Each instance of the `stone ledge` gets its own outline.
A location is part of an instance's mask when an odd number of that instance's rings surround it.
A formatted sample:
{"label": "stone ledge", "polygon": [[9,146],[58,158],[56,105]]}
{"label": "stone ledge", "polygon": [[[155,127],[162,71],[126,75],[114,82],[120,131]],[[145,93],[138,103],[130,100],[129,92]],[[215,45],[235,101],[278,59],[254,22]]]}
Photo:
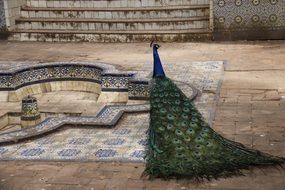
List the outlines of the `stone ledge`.
{"label": "stone ledge", "polygon": [[67,124],[76,125],[87,125],[97,127],[106,127],[110,128],[116,125],[116,124],[122,116],[125,113],[148,112],[151,107],[147,104],[139,104],[137,105],[126,105],[122,106],[110,105],[105,106],[99,111],[97,115],[93,117],[91,116],[75,117],[53,118],[47,118],[42,122],[32,127],[30,127],[17,131],[0,134],[0,145],[11,143],[14,143],[38,136],[55,130]]}
{"label": "stone ledge", "polygon": [[163,6],[159,7],[154,6],[150,7],[34,7],[22,6],[21,10],[30,11],[164,11],[179,10],[198,9],[205,9],[209,8],[209,4],[198,4],[196,5],[187,5],[181,6],[177,5],[171,6]]}
{"label": "stone ledge", "polygon": [[[3,66],[3,70],[0,71],[0,96],[2,101],[19,101],[21,98],[30,94],[35,94],[48,91],[65,90],[88,90],[99,94],[101,92],[132,92],[137,89],[135,84],[129,87],[130,80],[134,80],[136,76],[134,73],[122,73],[112,67],[105,64],[82,62],[55,62],[53,63],[43,63],[36,65],[26,65],[14,68]],[[143,88],[144,92],[137,92],[141,96],[148,96],[148,88]],[[76,82],[88,83],[85,85],[79,87],[69,85]],[[142,84],[146,82],[142,80]],[[64,82],[64,85],[60,84]]]}
{"label": "stone ledge", "polygon": [[146,19],[115,19],[89,18],[91,19],[85,18],[86,19],[78,18],[74,18],[76,19],[70,18],[20,18],[16,20],[16,23],[25,22],[50,22],[54,23],[63,22],[70,22],[75,23],[80,22],[80,23],[84,22],[99,23],[151,23],[170,22],[183,22],[201,20],[209,20],[209,17],[207,16],[193,16],[195,17],[183,18],[166,18]]}

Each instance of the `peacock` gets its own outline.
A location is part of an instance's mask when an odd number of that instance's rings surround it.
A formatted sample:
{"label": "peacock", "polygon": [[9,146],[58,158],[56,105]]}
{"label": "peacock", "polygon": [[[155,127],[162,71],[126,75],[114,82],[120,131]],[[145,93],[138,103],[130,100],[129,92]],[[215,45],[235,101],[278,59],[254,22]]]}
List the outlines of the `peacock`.
{"label": "peacock", "polygon": [[227,139],[223,137],[213,130],[195,107],[192,101],[166,76],[159,57],[158,51],[159,45],[156,43],[152,44],[154,61],[153,74],[150,90],[150,126],[148,132],[148,143],[145,156],[146,166],[144,174],[152,178],[184,178],[201,180],[222,177],[227,177],[235,175],[242,175],[242,170],[247,169],[251,166],[270,166],[277,165],[281,166],[285,162],[284,158],[274,156],[252,149],[248,148],[241,144]]}

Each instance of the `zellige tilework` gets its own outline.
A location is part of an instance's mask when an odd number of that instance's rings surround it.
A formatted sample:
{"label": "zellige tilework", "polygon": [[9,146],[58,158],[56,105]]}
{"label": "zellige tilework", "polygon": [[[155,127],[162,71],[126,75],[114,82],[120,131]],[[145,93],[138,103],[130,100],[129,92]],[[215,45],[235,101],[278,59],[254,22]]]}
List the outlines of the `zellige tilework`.
{"label": "zellige tilework", "polygon": [[[101,125],[111,122],[118,114],[121,118],[122,109],[129,113],[124,115],[115,126],[114,128],[97,128],[96,126],[82,127],[76,127],[68,125],[58,131],[30,141],[26,141],[14,144],[0,146],[0,160],[52,160],[93,161],[115,161],[138,162],[143,162],[144,152],[147,141],[146,138],[149,122],[149,117],[148,113],[142,112],[136,112],[139,110],[144,111],[149,109],[149,105],[116,105],[104,107],[97,115],[99,117],[66,117],[59,120],[56,118],[51,118],[36,127],[40,130],[45,130],[46,126],[60,125],[61,122],[73,124],[83,122]],[[192,96],[193,86],[201,92],[200,96],[195,100],[195,104],[210,124],[214,115],[216,98],[219,90],[223,73],[223,62],[214,62],[177,63],[174,70],[170,63],[165,64],[167,75],[174,80],[187,96]],[[149,79],[151,65],[147,65],[139,75]],[[27,135],[27,132],[21,131],[18,135]],[[8,134],[6,138],[12,138]]]}

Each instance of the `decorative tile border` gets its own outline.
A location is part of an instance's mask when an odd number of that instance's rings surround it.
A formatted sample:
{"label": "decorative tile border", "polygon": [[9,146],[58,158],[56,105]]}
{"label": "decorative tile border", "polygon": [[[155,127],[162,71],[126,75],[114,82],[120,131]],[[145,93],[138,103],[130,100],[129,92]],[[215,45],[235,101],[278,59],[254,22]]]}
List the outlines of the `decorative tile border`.
{"label": "decorative tile border", "polygon": [[0,134],[0,145],[6,143],[16,142],[47,133],[52,131],[66,124],[75,125],[91,125],[95,127],[101,126],[100,127],[104,126],[109,128],[114,126],[119,120],[125,112],[148,112],[150,108],[149,104],[142,104],[138,105],[107,105],[103,107],[101,111],[94,117],[91,116],[87,117],[82,116],[78,117],[51,118],[48,118],[42,122],[32,127],[26,128],[16,131],[5,133]]}
{"label": "decorative tile border", "polygon": [[[25,86],[42,83],[54,81],[86,81],[101,84],[102,91],[111,92],[132,92],[131,97],[136,97],[135,93],[139,97],[136,99],[148,99],[148,93],[134,92],[134,90],[140,90],[139,85],[140,84],[134,83],[130,85],[128,84],[137,77],[134,73],[122,73],[114,68],[114,67],[106,64],[85,62],[65,62],[43,63],[39,64],[31,63],[31,64],[19,62],[8,62],[17,67],[12,68],[6,65],[4,61],[0,61],[0,91],[13,91]],[[142,79],[141,83],[146,83],[146,79]]]}
{"label": "decorative tile border", "polygon": [[149,94],[149,81],[137,81],[133,80],[129,82],[129,87],[128,85],[129,93],[129,100],[148,100]]}
{"label": "decorative tile border", "polygon": [[132,79],[134,76],[134,74],[115,74],[111,73],[113,74],[103,74],[102,77],[102,91],[115,91],[128,92],[128,86],[130,79]]}
{"label": "decorative tile border", "polygon": [[9,72],[0,72],[0,91],[9,91],[16,90],[24,86],[27,86],[33,84],[48,82],[52,81],[73,80],[77,80],[89,81],[101,84],[101,77],[103,69],[94,65],[90,65],[86,64],[82,65],[66,63],[59,64],[55,63],[54,64],[33,66],[26,68],[22,68],[15,71]]}

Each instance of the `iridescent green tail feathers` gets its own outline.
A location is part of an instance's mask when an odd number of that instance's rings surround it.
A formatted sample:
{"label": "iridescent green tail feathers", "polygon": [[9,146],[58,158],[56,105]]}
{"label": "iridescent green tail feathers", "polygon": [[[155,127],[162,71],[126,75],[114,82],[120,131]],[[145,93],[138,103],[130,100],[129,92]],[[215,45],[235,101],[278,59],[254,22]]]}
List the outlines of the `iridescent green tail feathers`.
{"label": "iridescent green tail feathers", "polygon": [[259,151],[247,148],[240,144],[224,138],[213,130],[205,121],[193,104],[173,82],[168,78],[164,76],[158,76],[153,78],[153,83],[151,88],[150,97],[151,110],[150,113],[150,127],[148,137],[148,147],[146,153],[146,167],[145,174],[151,177],[172,178],[172,177],[181,178],[212,179],[210,178],[225,177],[240,174],[241,169],[246,169],[252,166],[258,166],[279,165],[285,162],[284,158],[277,157],[266,154]]}

